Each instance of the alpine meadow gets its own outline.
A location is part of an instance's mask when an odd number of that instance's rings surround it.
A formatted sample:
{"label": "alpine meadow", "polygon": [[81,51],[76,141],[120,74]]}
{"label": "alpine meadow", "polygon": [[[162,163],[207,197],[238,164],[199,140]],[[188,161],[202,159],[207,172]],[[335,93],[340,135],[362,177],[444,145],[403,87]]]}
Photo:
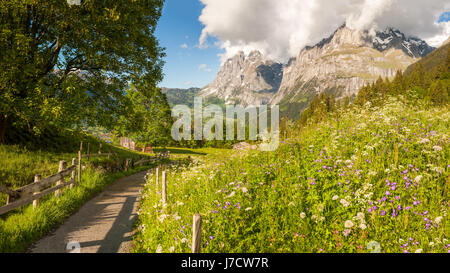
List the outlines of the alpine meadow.
{"label": "alpine meadow", "polygon": [[228,0],[75,0],[0,0],[0,253],[154,253],[145,256],[145,262],[165,266],[167,271],[278,270],[281,265],[296,265],[315,256],[330,258],[337,254],[348,253],[367,258],[363,253],[428,253],[444,255],[450,253],[450,93],[450,4],[444,0],[417,1],[405,0]]}

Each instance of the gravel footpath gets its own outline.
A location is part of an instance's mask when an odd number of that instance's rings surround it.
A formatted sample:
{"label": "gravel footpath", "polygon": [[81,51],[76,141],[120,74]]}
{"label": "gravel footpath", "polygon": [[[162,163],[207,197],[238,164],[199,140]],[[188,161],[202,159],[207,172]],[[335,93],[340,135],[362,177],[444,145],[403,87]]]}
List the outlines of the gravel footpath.
{"label": "gravel footpath", "polygon": [[137,217],[138,204],[140,192],[145,183],[144,178],[147,171],[119,179],[111,184],[100,194],[83,205],[78,212],[69,218],[59,227],[55,231],[33,244],[29,251],[33,253],[61,253],[70,252],[93,253],[129,253],[132,249],[133,224]]}

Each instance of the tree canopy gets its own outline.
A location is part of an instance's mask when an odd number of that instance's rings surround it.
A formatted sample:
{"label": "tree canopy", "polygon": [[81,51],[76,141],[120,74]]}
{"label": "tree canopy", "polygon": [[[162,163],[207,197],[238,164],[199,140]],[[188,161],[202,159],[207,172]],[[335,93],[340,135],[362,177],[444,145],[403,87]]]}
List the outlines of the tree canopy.
{"label": "tree canopy", "polygon": [[81,5],[69,5],[67,1],[41,0],[0,0],[0,142],[4,139],[6,128],[11,125],[38,134],[42,130],[48,128],[69,128],[80,124],[99,125],[111,129],[124,117],[131,102],[125,91],[132,84],[137,87],[134,91],[144,98],[158,104],[157,99],[165,99],[157,95],[160,91],[155,88],[156,84],[162,80],[163,51],[154,35],[155,28],[161,15],[164,0],[106,0],[102,1],[90,0],[81,1]]}

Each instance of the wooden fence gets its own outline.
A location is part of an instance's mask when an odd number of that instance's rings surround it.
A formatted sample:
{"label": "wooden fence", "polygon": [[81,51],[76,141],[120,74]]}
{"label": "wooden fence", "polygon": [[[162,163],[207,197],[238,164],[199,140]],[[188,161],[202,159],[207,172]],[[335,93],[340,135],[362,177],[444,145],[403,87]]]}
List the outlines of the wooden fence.
{"label": "wooden fence", "polygon": [[[0,208],[0,216],[22,206],[29,204],[33,202],[33,208],[36,208],[39,204],[39,199],[54,192],[56,197],[60,195],[63,188],[68,186],[72,187],[81,181],[82,173],[82,159],[86,158],[102,156],[115,156],[119,161],[119,158],[115,152],[110,149],[110,153],[101,153],[102,146],[101,143],[97,153],[93,154],[90,154],[90,144],[87,145],[87,153],[82,155],[83,143],[81,141],[80,149],[78,153],[78,158],[73,158],[70,167],[67,167],[67,163],[62,160],[59,163],[59,172],[41,180],[41,175],[36,175],[33,183],[14,190],[8,188],[0,185],[0,193],[8,194],[7,204],[1,207]],[[123,166],[125,170],[148,163],[157,160],[162,157],[154,157],[149,159],[142,159],[134,163],[133,160],[129,158],[125,159]],[[70,180],[64,181],[67,176],[70,176]]]}
{"label": "wooden fence", "polygon": [[[193,215],[193,218],[192,243],[191,248],[192,253],[201,253],[201,233],[202,219],[200,214],[197,213]],[[156,192],[159,193],[159,172],[161,168],[161,175],[162,179],[161,184],[161,199],[164,207],[166,207],[168,202],[167,195],[167,179],[166,172],[167,166],[166,165],[155,168],[155,178]]]}

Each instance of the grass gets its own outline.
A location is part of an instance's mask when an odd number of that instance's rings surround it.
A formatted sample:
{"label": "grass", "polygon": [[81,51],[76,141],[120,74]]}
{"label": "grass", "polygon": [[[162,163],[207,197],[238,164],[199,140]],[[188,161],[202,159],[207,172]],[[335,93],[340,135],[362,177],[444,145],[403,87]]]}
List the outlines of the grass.
{"label": "grass", "polygon": [[138,233],[135,239],[136,252],[190,252],[192,229],[192,217],[196,212],[202,215],[202,252],[212,253],[274,252],[278,253],[319,252],[370,252],[379,246],[381,252],[391,253],[410,252],[450,252],[448,209],[450,205],[449,194],[449,113],[447,108],[429,108],[425,105],[407,105],[391,97],[383,108],[371,107],[355,108],[342,113],[339,120],[332,120],[296,133],[296,138],[285,141],[277,151],[271,153],[249,152],[245,155],[213,153],[203,157],[196,157],[190,166],[176,166],[168,171],[168,204],[165,208],[161,203],[159,190],[155,189],[154,177],[150,176],[142,196],[139,213]]}
{"label": "grass", "polygon": [[[70,165],[72,158],[77,157],[80,141],[84,141],[83,153],[87,153],[87,142],[90,146],[90,153],[96,153],[102,142],[102,153],[107,153],[111,150],[117,153],[118,158],[113,156],[109,158],[105,156],[100,157],[82,158],[86,168],[83,174],[81,183],[71,190],[65,189],[60,197],[56,198],[51,194],[41,199],[40,206],[34,210],[31,205],[24,206],[0,217],[0,252],[22,252],[31,243],[43,236],[73,213],[85,202],[96,194],[100,192],[110,183],[122,177],[151,168],[147,166],[136,168],[126,172],[106,173],[102,167],[108,165],[115,165],[117,159],[123,162],[125,158],[132,158],[136,160],[142,156],[150,156],[146,154],[132,151],[103,142],[96,138],[82,133],[69,132],[65,137],[65,141],[61,139],[55,139],[55,145],[42,150],[26,148],[26,145],[0,145],[0,184],[13,189],[19,188],[32,182],[36,174],[40,174],[44,178],[58,172],[59,160],[65,160]],[[6,203],[6,194],[0,194],[0,207]]]}
{"label": "grass", "polygon": [[72,189],[67,188],[63,190],[61,195],[56,199],[52,194],[40,200],[40,204],[37,209],[33,209],[31,204],[1,217],[0,218],[0,253],[23,252],[32,243],[45,235],[55,227],[60,224],[68,217],[78,210],[79,207],[96,194],[104,190],[107,185],[118,179],[151,168],[143,166],[125,172],[117,173],[102,174],[91,168],[85,170],[81,183],[77,185]]}

